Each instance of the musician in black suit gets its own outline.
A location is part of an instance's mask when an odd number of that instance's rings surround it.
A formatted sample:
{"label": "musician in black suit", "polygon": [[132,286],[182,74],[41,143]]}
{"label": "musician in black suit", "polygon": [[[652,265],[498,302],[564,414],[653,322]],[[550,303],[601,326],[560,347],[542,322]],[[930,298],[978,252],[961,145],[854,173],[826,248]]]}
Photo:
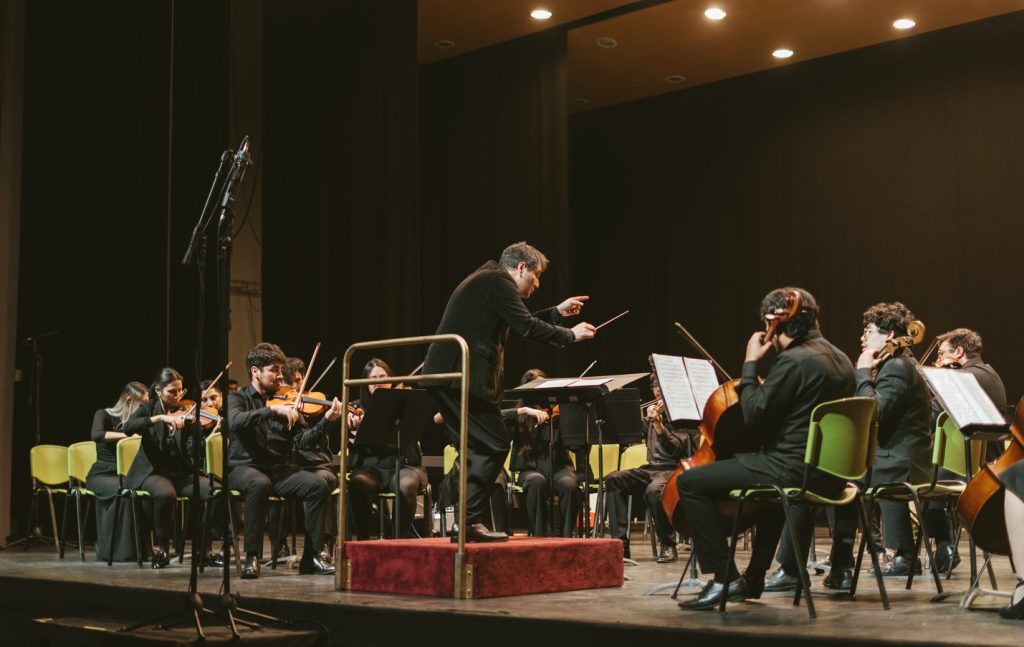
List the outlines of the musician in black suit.
{"label": "musician in black suit", "polygon": [[[808,429],[812,410],[820,403],[854,394],[853,366],[847,357],[820,334],[818,323],[819,308],[813,296],[801,288],[781,288],[766,294],[760,307],[765,324],[787,311],[787,292],[796,291],[802,299],[799,311],[778,325],[778,334],[767,344],[763,332],[756,332],[748,340],[740,387],[740,406],[746,428],[766,439],[763,449],[685,471],[671,485],[678,488],[682,510],[693,536],[694,548],[702,570],[715,576],[696,598],[679,603],[683,609],[713,609],[725,598],[735,601],[759,595],[783,526],[782,512],[772,507],[759,515],[751,559],[744,577],[739,576],[734,563],[722,571],[728,555],[727,531],[716,501],[731,490],[765,482],[791,488],[802,484]],[[827,496],[838,495],[845,487],[845,482],[824,473],[811,474],[809,487]],[[809,547],[810,522],[807,514],[796,519],[798,535],[805,538],[794,560],[802,565]],[[779,353],[762,383],[758,383],[756,363],[774,347]]]}
{"label": "musician in black suit", "polygon": [[[165,568],[169,562],[169,544],[172,528],[173,511],[179,494],[194,498],[192,451],[194,439],[184,430],[186,418],[170,415],[178,410],[180,402],[185,393],[182,377],[175,369],[167,367],[160,371],[152,387],[151,397],[137,409],[124,426],[124,435],[141,435],[140,448],[126,476],[125,483],[127,487],[149,491],[152,508],[145,504],[144,509],[151,518],[158,546],[153,555],[151,564],[154,569]],[[219,501],[213,501],[211,529],[219,528]],[[203,478],[200,482],[200,499],[209,501],[209,479]],[[210,565],[223,565],[218,556],[206,556]]]}
{"label": "musician in black suit", "polygon": [[[587,298],[582,296],[568,298],[557,306],[531,314],[522,302],[539,287],[541,275],[549,262],[540,251],[523,241],[506,247],[498,262],[488,261],[462,281],[451,295],[436,334],[460,334],[469,346],[470,384],[468,457],[469,465],[466,512],[468,528],[464,529],[466,539],[472,541],[506,541],[505,533],[489,531],[482,523],[484,505],[510,447],[509,434],[503,422],[500,407],[505,346],[510,329],[524,338],[558,347],[566,346],[574,341],[594,337],[595,327],[583,321],[570,329],[559,325],[564,317],[578,314]],[[424,364],[424,374],[459,372],[461,354],[458,345],[448,342],[430,344]],[[456,443],[460,425],[459,382],[453,381],[444,386],[431,389],[451,435]]]}
{"label": "musician in black suit", "polygon": [[[939,335],[936,366],[965,371],[974,375],[982,389],[1001,413],[1006,412],[1007,397],[1005,387],[997,371],[982,359],[983,340],[978,332],[966,328],[958,328]],[[961,561],[951,542],[950,533],[950,521],[944,506],[929,502],[926,513],[926,520],[929,536],[936,541],[935,562],[940,573],[945,573],[956,567]],[[997,460],[1003,450],[1002,442],[987,442],[985,462]],[[937,399],[932,399],[932,429],[943,408]],[[951,472],[942,470],[939,478],[953,480],[963,478]]]}

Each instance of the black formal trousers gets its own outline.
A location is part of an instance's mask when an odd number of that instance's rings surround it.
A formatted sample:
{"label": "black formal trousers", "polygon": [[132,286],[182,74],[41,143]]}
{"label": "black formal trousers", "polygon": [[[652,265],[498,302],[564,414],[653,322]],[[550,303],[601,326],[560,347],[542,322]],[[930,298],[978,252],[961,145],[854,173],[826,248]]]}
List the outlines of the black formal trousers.
{"label": "black formal trousers", "polygon": [[[469,395],[468,446],[468,468],[466,500],[467,524],[479,523],[483,521],[486,504],[498,476],[503,470],[504,461],[510,449],[511,439],[497,404]],[[451,436],[457,447],[460,422],[459,394],[458,390],[447,388],[435,388],[431,390]]]}
{"label": "black formal trousers", "polygon": [[303,558],[314,556],[318,553],[324,542],[325,508],[330,500],[331,491],[323,477],[313,472],[301,470],[292,466],[282,466],[267,473],[251,465],[233,465],[229,477],[230,487],[241,492],[245,501],[244,521],[246,554],[260,556],[262,552],[264,527],[269,498],[272,494],[301,500],[304,504],[304,515],[305,537]]}
{"label": "black formal trousers", "polygon": [[[120,480],[114,472],[107,474],[90,473],[86,480],[86,488],[95,494],[96,543],[95,547],[97,560],[106,561],[113,550],[113,561],[135,561],[136,557],[133,547],[134,541],[132,537],[133,528],[131,523],[129,505],[119,506],[117,519],[114,515],[116,496],[120,489]],[[117,532],[114,538],[113,546],[110,545],[111,526],[117,522]],[[150,553],[147,546],[143,546],[143,558],[147,559]]]}
{"label": "black formal trousers", "polygon": [[[361,540],[370,538],[372,520],[372,504],[379,493],[386,491],[394,491],[395,466],[392,460],[390,469],[385,468],[383,464],[358,468],[352,471],[349,481],[348,492],[354,519],[356,536]],[[417,494],[428,482],[425,468],[418,466],[403,465],[399,472],[397,501],[402,537],[411,537],[416,505]],[[429,516],[432,511],[424,511]]]}
{"label": "black formal trousers", "polygon": [[[579,480],[575,471],[571,466],[566,466],[553,475],[554,487],[549,486],[547,475],[535,469],[525,469],[520,472],[518,484],[522,487],[526,504],[528,523],[532,535],[540,537],[549,535],[548,526],[550,522],[554,535],[562,537],[571,537],[576,524],[576,518],[582,503],[582,492],[579,486]],[[548,520],[549,510],[548,500],[553,490],[559,499],[555,507],[555,520]]]}
{"label": "black formal trousers", "polygon": [[[147,491],[151,494],[152,506],[143,506],[154,529],[158,546],[163,550],[167,550],[172,529],[173,512],[179,495],[195,498],[195,494],[192,474],[179,475],[172,478],[154,473],[145,478],[138,489]],[[209,502],[210,486],[208,477],[202,476],[199,480],[200,491],[199,496],[201,500],[212,505],[210,529],[220,529],[220,500]]]}
{"label": "black formal trousers", "polygon": [[650,510],[659,542],[662,547],[675,546],[675,531],[661,504],[661,495],[669,477],[675,468],[656,467],[648,464],[637,468],[613,472],[605,478],[605,487],[608,503],[608,514],[612,524],[612,537],[626,540],[629,529],[629,520],[627,516],[627,496],[643,496]]}

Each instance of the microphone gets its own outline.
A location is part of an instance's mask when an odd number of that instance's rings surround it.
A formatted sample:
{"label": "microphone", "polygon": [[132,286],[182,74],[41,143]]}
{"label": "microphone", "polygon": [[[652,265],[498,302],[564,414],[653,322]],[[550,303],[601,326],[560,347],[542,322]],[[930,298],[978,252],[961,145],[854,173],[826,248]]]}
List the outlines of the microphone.
{"label": "microphone", "polygon": [[249,153],[249,137],[247,134],[243,139],[235,155],[233,164],[228,176],[220,206],[221,212],[221,221],[223,221],[225,212],[229,209],[234,201],[236,191],[244,176],[246,168],[251,164],[251,157]]}

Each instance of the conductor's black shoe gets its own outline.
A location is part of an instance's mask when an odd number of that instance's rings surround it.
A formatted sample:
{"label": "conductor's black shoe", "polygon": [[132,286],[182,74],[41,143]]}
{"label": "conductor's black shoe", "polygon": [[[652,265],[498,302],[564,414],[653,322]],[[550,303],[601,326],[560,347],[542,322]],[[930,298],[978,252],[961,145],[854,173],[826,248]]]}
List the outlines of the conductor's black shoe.
{"label": "conductor's black shoe", "polygon": [[946,574],[957,567],[962,560],[952,545],[945,544],[940,546],[936,549],[935,556],[935,563],[937,571],[941,574]]}
{"label": "conductor's black shoe", "polygon": [[[1002,618],[1019,620],[1024,618],[1024,598],[1022,598],[1015,603],[1012,603],[1012,596],[1011,598],[1011,604],[999,610],[999,613]],[[1024,580],[1019,580],[1016,589],[1018,592],[1024,585]]]}
{"label": "conductor's black shoe", "polygon": [[[920,559],[912,558],[908,558],[901,555],[896,555],[888,565],[881,567],[880,573],[884,577],[907,577],[910,573],[912,567],[915,575],[920,575],[922,572]],[[873,568],[870,573],[874,574]]]}
{"label": "conductor's black shoe", "polygon": [[[504,542],[508,541],[508,535],[503,532],[496,532],[489,530],[486,526],[481,523],[474,523],[469,525],[466,530],[465,537],[465,542]],[[456,524],[452,526],[451,543],[458,543],[459,529]]]}
{"label": "conductor's black shoe", "polygon": [[678,559],[677,549],[675,545],[667,545],[662,547],[662,549],[656,560],[656,563],[663,564],[676,562]]}
{"label": "conductor's black shoe", "polygon": [[319,557],[314,557],[310,559],[301,559],[298,572],[302,575],[314,574],[321,575],[330,575],[335,573],[335,567],[326,564],[321,561]]}
{"label": "conductor's black shoe", "polygon": [[677,603],[680,608],[690,610],[700,610],[713,609],[719,606],[724,596],[728,596],[728,600],[734,602],[741,601],[749,597],[749,590],[746,580],[742,577],[738,577],[726,586],[723,582],[712,581],[707,584],[696,598]]}
{"label": "conductor's black shoe", "polygon": [[258,556],[250,554],[246,556],[241,573],[241,579],[258,579],[260,572],[260,564]]}
{"label": "conductor's black shoe", "polygon": [[823,586],[831,590],[846,591],[852,590],[853,578],[853,572],[851,568],[832,568],[832,570],[827,574],[823,580]]}
{"label": "conductor's black shoe", "polygon": [[164,550],[158,549],[153,555],[151,563],[151,567],[154,569],[161,569],[167,567],[170,561],[168,554]]}
{"label": "conductor's black shoe", "polygon": [[220,568],[224,566],[224,554],[219,552],[217,553],[211,552],[204,556],[203,566],[208,567]]}
{"label": "conductor's black shoe", "polygon": [[799,583],[799,577],[787,574],[784,569],[780,568],[764,583],[764,592],[782,592],[795,591]]}

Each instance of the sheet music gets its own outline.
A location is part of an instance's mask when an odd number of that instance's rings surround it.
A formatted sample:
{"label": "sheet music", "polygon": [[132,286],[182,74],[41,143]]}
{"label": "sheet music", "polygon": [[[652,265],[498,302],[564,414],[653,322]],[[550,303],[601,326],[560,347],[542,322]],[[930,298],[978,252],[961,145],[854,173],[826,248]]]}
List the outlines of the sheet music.
{"label": "sheet music", "polygon": [[575,378],[561,378],[557,379],[550,379],[534,387],[536,389],[559,388],[568,386],[576,380]]}
{"label": "sheet music", "polygon": [[708,360],[684,357],[683,361],[692,389],[693,394],[698,410],[702,413],[707,402],[711,395],[719,386],[717,374],[713,366]]}
{"label": "sheet music", "polygon": [[598,378],[576,379],[566,386],[577,387],[599,386],[611,382],[613,378]]}
{"label": "sheet music", "polygon": [[685,368],[682,357],[652,354],[651,358],[671,421],[701,421],[701,413],[694,399],[693,389]]}
{"label": "sheet music", "polygon": [[959,428],[963,429],[969,426],[1006,426],[1006,421],[1002,414],[983,390],[973,374],[953,369],[924,367],[921,371],[944,405],[947,411]]}

